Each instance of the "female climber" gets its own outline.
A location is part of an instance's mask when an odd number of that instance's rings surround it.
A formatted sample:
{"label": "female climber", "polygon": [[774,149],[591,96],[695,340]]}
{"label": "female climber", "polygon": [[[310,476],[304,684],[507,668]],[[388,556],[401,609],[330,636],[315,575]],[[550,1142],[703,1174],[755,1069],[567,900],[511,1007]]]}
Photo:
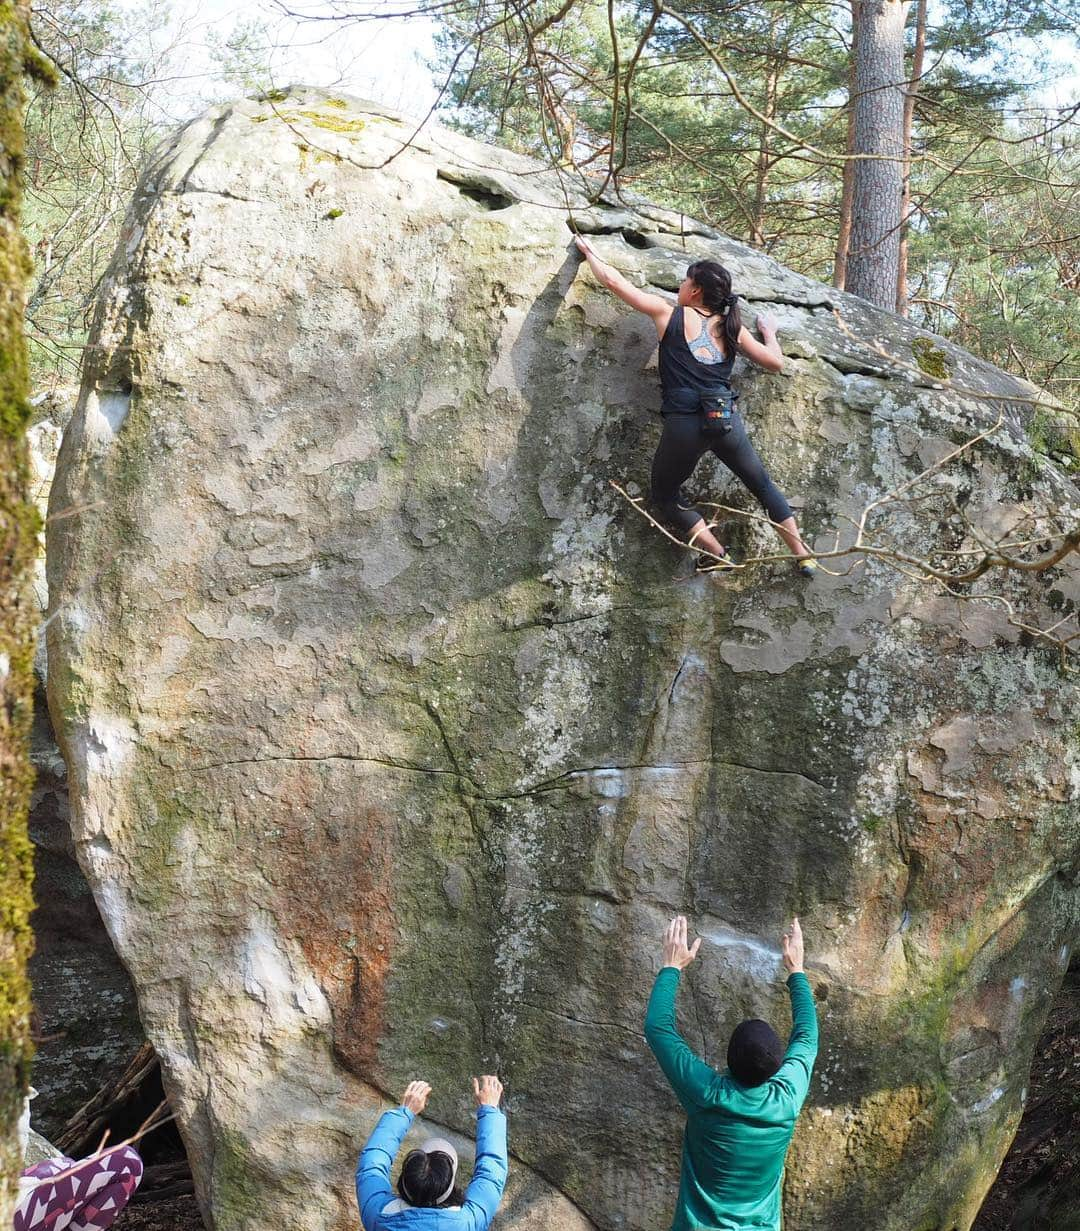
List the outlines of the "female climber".
{"label": "female climber", "polygon": [[737,352],[769,371],[782,371],[783,361],[772,316],[757,317],[763,341],[759,343],[743,325],[728,270],[712,260],[691,263],[678,292],[677,304],[639,289],[599,259],[587,241],[578,235],[575,241],[598,281],[633,308],[651,317],[659,335],[659,360],[664,426],[651,471],[651,500],[660,518],[686,537],[687,545],[697,551],[696,566],[703,571],[733,563],[710,530],[701,511],[686,500],[681,488],[706,452],[711,451],[741,480],[762,505],[777,532],[794,555],[796,567],[803,576],[813,576],[817,564],[800,536],[791,508],[770,477],[748,438],[735,406],[729,380]]}
{"label": "female climber", "polygon": [[508,1173],[506,1119],[499,1106],[503,1086],[495,1075],[472,1080],[477,1104],[476,1156],[472,1177],[463,1195],[456,1186],[458,1157],[454,1146],[443,1138],[429,1138],[405,1157],[397,1184],[398,1198],[394,1198],[390,1183],[391,1166],[414,1117],[423,1111],[432,1086],[418,1080],[408,1084],[400,1107],[383,1113],[360,1156],[356,1174],[356,1193],[364,1231],[486,1231],[498,1207]]}

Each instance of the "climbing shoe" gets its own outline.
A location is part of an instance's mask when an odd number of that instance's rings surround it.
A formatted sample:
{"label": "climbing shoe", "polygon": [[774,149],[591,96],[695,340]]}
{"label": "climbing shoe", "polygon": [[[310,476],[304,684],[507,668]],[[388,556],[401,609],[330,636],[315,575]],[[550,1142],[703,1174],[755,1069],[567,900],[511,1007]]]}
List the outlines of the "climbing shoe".
{"label": "climbing shoe", "polygon": [[804,556],[796,559],[795,564],[795,568],[800,575],[805,578],[813,578],[816,574],[818,567],[817,561],[811,556]]}
{"label": "climbing shoe", "polygon": [[695,554],[694,565],[694,571],[698,574],[707,574],[713,572],[735,567],[735,561],[727,550],[723,548],[721,557],[717,558],[711,554],[699,551]]}

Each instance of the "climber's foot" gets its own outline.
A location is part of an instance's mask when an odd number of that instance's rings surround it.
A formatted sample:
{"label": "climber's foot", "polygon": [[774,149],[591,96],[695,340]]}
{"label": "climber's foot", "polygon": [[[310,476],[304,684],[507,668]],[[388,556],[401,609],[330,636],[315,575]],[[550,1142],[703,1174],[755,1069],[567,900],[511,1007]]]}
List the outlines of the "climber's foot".
{"label": "climber's foot", "polygon": [[798,557],[795,561],[795,568],[800,575],[805,578],[812,578],[817,574],[818,566],[817,561],[810,555]]}
{"label": "climber's foot", "polygon": [[719,557],[701,550],[696,553],[694,563],[695,573],[703,574],[735,567],[735,563],[730,554],[725,548],[721,547]]}

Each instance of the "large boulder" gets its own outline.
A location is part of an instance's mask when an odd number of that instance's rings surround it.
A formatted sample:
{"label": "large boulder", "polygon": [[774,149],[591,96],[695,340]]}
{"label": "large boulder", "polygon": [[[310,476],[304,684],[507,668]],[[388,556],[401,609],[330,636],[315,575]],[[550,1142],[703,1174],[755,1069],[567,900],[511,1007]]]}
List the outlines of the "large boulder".
{"label": "large boulder", "polygon": [[[1004,414],[1004,426],[930,488],[879,511],[899,547],[917,557],[969,543],[948,500],[996,537],[1034,510],[1077,505],[1069,478],[1034,455],[1022,428],[1035,390],[899,320],[805,278],[687,218],[640,203],[584,206],[566,179],[525,159],[322,92],[298,91],[216,109],[188,125],[158,156],[141,185],[94,324],[86,381],[60,459],[52,501],[86,511],[50,527],[50,704],[69,769],[76,844],[178,1108],[207,1222],[219,1231],[352,1229],[354,1155],[377,1115],[415,1075],[434,1083],[429,1123],[469,1136],[469,1074],[496,1069],[507,1079],[515,1182],[506,1223],[558,1229],[664,1227],[674,1205],[681,1114],[643,1043],[640,1027],[666,917],[685,910],[707,941],[681,998],[690,1041],[718,1064],[732,1023],[749,1013],[789,1024],[776,938],[793,911],[804,919],[822,1020],[822,1053],[785,1182],[786,1213],[801,1229],[931,1231],[968,1227],[1020,1117],[1031,1050],[1077,934],[1077,697],[1053,650],[1008,621],[1053,619],[1080,595],[1074,571],[983,582],[1008,603],[953,599],[876,559],[805,585],[787,565],[692,580],[686,559],[608,484],[643,490],[657,433],[653,327],[598,288],[571,248],[565,203],[602,253],[638,282],[674,290],[688,260],[708,254],[729,264],[747,304],[777,312],[789,358],[783,375],[742,374],[742,406],[757,444],[818,540]],[[698,486],[748,509],[744,493],[724,474],[703,466]],[[725,532],[749,551],[769,544],[769,532],[737,517]]]}

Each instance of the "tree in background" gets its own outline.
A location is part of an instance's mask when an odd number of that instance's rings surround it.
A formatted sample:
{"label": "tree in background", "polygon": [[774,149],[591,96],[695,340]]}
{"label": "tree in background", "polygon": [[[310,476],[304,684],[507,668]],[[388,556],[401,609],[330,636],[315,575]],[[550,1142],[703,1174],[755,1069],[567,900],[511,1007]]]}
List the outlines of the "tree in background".
{"label": "tree in background", "polygon": [[[443,69],[450,72],[448,122],[555,162],[586,191],[615,199],[625,187],[704,219],[799,270],[901,312],[995,362],[1024,374],[1068,405],[1076,402],[1078,380],[1075,207],[1077,110],[1040,106],[1022,73],[1037,39],[1063,35],[1080,11],[1075,0],[1048,8],[1031,0],[954,0],[930,7],[925,0],[773,3],[734,1],[676,11],[646,2],[616,5],[612,0],[548,0],[510,7],[500,0],[472,1],[443,14]],[[995,224],[1000,230],[989,246],[976,238]],[[963,231],[975,247],[957,242]]]}
{"label": "tree in background", "polygon": [[244,17],[227,34],[213,27],[207,32],[207,42],[212,58],[223,80],[245,95],[266,92],[276,86],[270,66],[275,47],[271,30],[262,18]]}
{"label": "tree in background", "polygon": [[[396,14],[435,17],[443,30],[444,116],[451,124],[549,160],[587,192],[615,198],[626,188],[701,218],[809,275],[865,295],[1040,383],[1067,404],[1077,400],[1075,268],[1078,246],[1069,195],[1075,180],[1076,107],[1056,115],[1033,100],[1015,42],[1063,37],[1080,18],[1080,0],[935,0],[725,0],[670,9],[658,0],[404,0],[390,4],[340,1],[329,21],[322,5],[313,29]],[[51,0],[34,15],[34,36],[61,72],[61,89],[35,92],[28,117],[29,169],[25,222],[36,260],[28,317],[34,380],[73,379],[78,371],[90,304],[110,257],[141,162],[172,120],[158,99],[158,83],[184,70],[160,8],[118,12],[99,0]],[[262,15],[247,15],[228,33],[209,32],[205,41],[220,78],[248,93],[267,87],[275,33]],[[998,213],[1010,215],[988,252],[972,265],[955,241]],[[278,0],[277,11],[303,20],[303,3]],[[848,269],[853,224],[857,251]]]}
{"label": "tree in background", "polygon": [[31,49],[28,33],[28,4],[7,0],[0,4],[0,362],[0,915],[0,1224],[11,1226],[15,1180],[22,1166],[15,1131],[27,1085],[31,1052],[26,964],[33,943],[29,926],[32,866],[26,821],[32,777],[28,743],[32,712],[32,669],[37,613],[29,582],[36,549],[37,517],[27,498],[28,468],[25,437],[28,386],[22,315],[29,260],[19,228],[24,150],[24,79],[27,74],[45,83],[52,77],[44,62]]}
{"label": "tree in background", "polygon": [[33,281],[27,305],[27,329],[34,385],[77,379],[93,300],[116,245],[123,217],[146,156],[169,127],[169,118],[154,95],[153,84],[169,72],[176,32],[166,39],[166,13],[152,8],[122,14],[106,5],[75,0],[55,0],[33,11],[31,34],[39,53],[55,65],[58,87],[32,89],[27,111],[24,227],[34,259]]}
{"label": "tree in background", "polygon": [[857,156],[852,162],[851,221],[844,288],[882,307],[892,309],[897,304],[902,212],[905,174],[905,94],[904,35],[911,0],[856,0],[853,4],[852,79],[852,155]]}
{"label": "tree in background", "polygon": [[[957,174],[949,175],[928,164],[913,174],[914,224],[910,235],[909,278],[910,312],[915,320],[1002,367],[1024,376],[1067,406],[1076,406],[1080,389],[1080,138],[1075,128],[1064,126],[1052,131],[1042,115],[1019,115],[1011,124],[983,110],[966,113],[942,99],[954,123],[939,123],[928,146],[945,165],[959,164],[972,153],[972,134],[986,124],[991,137]],[[1026,128],[1029,139],[1019,140]]]}

